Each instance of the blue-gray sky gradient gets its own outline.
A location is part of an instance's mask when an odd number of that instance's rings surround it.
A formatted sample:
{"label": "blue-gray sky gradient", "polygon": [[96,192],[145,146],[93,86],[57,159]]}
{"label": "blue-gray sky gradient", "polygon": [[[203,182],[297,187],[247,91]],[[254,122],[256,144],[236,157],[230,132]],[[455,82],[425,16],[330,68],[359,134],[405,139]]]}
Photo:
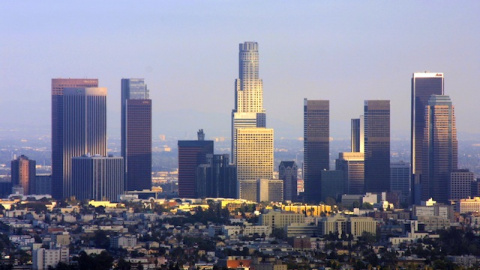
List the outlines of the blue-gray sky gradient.
{"label": "blue-gray sky gradient", "polygon": [[[267,125],[276,129],[276,138],[303,136],[303,98],[331,100],[331,136],[348,138],[350,119],[362,114],[364,99],[391,99],[392,137],[408,137],[410,126],[410,79],[413,71],[445,72],[445,93],[450,96],[456,108],[457,126],[460,133],[479,133],[480,59],[480,1],[33,1],[1,1],[0,6],[0,113],[4,126],[50,126],[50,78],[99,78],[100,86],[108,88],[108,118],[110,135],[118,137],[120,133],[120,78],[143,77],[149,87],[154,106],[154,137],[160,133],[179,137],[188,136],[193,138],[198,128],[207,127],[207,136],[230,136],[230,114],[234,104],[234,81],[238,74],[238,42],[258,41],[260,49],[260,75],[264,82],[264,106],[267,111]],[[212,116],[195,120],[196,126],[192,126],[190,114]]]}

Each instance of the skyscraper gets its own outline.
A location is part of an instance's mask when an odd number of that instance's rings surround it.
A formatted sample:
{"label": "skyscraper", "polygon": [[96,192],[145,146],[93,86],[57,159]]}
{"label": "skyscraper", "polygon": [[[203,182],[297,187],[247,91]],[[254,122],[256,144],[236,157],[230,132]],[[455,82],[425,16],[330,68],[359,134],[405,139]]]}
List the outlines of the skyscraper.
{"label": "skyscraper", "polygon": [[305,189],[304,196],[306,202],[316,202],[320,201],[321,173],[324,170],[329,170],[329,100],[309,100],[305,99],[304,102],[304,181]]}
{"label": "skyscraper", "polygon": [[240,44],[239,45],[239,77],[235,82],[235,107],[232,112],[232,162],[236,163],[236,137],[235,129],[240,128],[266,127],[266,117],[265,110],[263,107],[263,83],[259,76],[259,63],[258,42],[245,42]]}
{"label": "skyscraper", "polygon": [[455,121],[454,108],[449,96],[441,95],[433,95],[428,99],[428,104],[425,109],[425,118],[423,142],[422,169],[421,185],[422,189],[422,200],[427,200],[431,198],[436,201],[443,203],[448,203],[448,190],[450,173],[457,169],[458,155],[458,146]]}
{"label": "skyscraper", "polygon": [[364,152],[364,120],[363,115],[356,119],[351,119],[351,152]]}
{"label": "skyscraper", "polygon": [[282,202],[284,201],[283,192],[284,194],[283,186],[283,182],[282,180],[274,179],[257,179],[257,201],[260,202]]}
{"label": "skyscraper", "polygon": [[263,128],[236,128],[236,137],[237,141],[236,146],[237,161],[236,165],[237,169],[237,181],[245,180],[268,179],[272,179],[273,175],[274,157],[274,143],[273,141],[274,133],[273,129]]}
{"label": "skyscraper", "polygon": [[17,158],[11,161],[11,180],[13,186],[22,186],[25,195],[33,194],[35,193],[34,189],[36,173],[36,161],[28,159],[28,157],[22,155]]}
{"label": "skyscraper", "polygon": [[63,161],[63,96],[64,88],[71,87],[98,87],[98,79],[52,79],[52,145],[52,196],[56,199],[63,199],[63,176],[64,174]]}
{"label": "skyscraper", "polygon": [[124,193],[124,163],[122,157],[103,157],[99,155],[92,156],[90,155],[84,155],[81,157],[72,157],[72,193],[78,200],[103,200],[118,201],[118,196]]}
{"label": "skyscraper", "polygon": [[320,200],[326,203],[329,199],[327,198],[335,199],[336,201],[340,201],[341,195],[345,194],[345,181],[344,177],[345,175],[343,171],[335,170],[326,170],[321,172],[321,189],[320,187],[321,193]]}
{"label": "skyscraper", "polygon": [[151,179],[152,167],[152,102],[149,98],[149,92],[144,82],[144,79],[122,79],[121,83],[122,89],[121,104],[122,108],[121,125],[121,153],[125,163],[125,188],[130,191],[147,189],[151,189],[152,183]]}
{"label": "skyscraper", "polygon": [[401,203],[409,203],[411,198],[410,199],[411,193],[411,168],[410,164],[406,162],[401,161],[399,162],[392,162],[390,166],[390,182],[391,180],[390,187],[390,191],[395,192],[399,192],[400,198]]}
{"label": "skyscraper", "polygon": [[[63,94],[63,185],[63,198],[67,198],[73,195],[72,176],[72,158],[82,156],[87,154],[105,156],[107,155],[106,130],[106,104],[107,88],[88,87],[90,88],[65,88]],[[52,186],[57,184],[53,182]]]}
{"label": "skyscraper", "polygon": [[236,178],[236,167],[229,164],[229,154],[223,154],[217,155],[213,154],[206,154],[206,163],[202,164],[197,167],[196,181],[197,191],[197,196],[201,198],[207,197],[214,198],[236,198],[237,194],[236,187],[237,189]]}
{"label": "skyscraper", "polygon": [[450,174],[448,193],[448,200],[456,200],[469,198],[472,194],[472,185],[475,181],[474,173],[469,171],[468,169],[460,169],[452,171]]}
{"label": "skyscraper", "polygon": [[421,195],[421,187],[420,187],[422,171],[423,143],[423,140],[425,124],[425,108],[431,95],[444,95],[444,73],[433,73],[423,72],[421,73],[413,73],[411,81],[411,151],[412,195],[414,203],[419,204]]}
{"label": "skyscraper", "polygon": [[298,168],[295,161],[281,161],[279,167],[279,179],[283,180],[283,184],[284,198],[286,200],[293,201],[297,201],[297,180]]}
{"label": "skyscraper", "polygon": [[389,191],[390,187],[390,100],[366,100],[364,106],[364,116],[365,156],[365,192],[380,192]]}
{"label": "skyscraper", "polygon": [[182,198],[197,198],[198,196],[196,180],[197,169],[199,165],[207,163],[207,154],[213,154],[214,148],[214,142],[211,140],[204,140],[204,135],[203,130],[199,130],[198,135],[198,140],[182,140],[178,141],[178,180],[179,196]]}
{"label": "skyscraper", "polygon": [[364,171],[365,173],[364,160],[364,153],[358,152],[341,152],[338,159],[336,159],[336,170],[343,171],[344,176],[343,178],[345,182],[344,185],[345,192],[348,194],[364,194],[365,183],[364,179],[365,179]]}

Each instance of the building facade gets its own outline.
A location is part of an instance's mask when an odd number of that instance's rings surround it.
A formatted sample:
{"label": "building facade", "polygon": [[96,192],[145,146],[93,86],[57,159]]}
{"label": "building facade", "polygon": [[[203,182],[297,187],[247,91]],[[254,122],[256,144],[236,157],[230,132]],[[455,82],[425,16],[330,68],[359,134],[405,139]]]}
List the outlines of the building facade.
{"label": "building facade", "polygon": [[64,88],[81,87],[98,87],[98,79],[70,79],[54,78],[52,82],[51,94],[52,98],[52,112],[51,116],[52,124],[51,123],[52,132],[51,137],[52,141],[51,145],[52,149],[52,195],[54,199],[64,199],[63,194],[64,160],[63,133],[64,135],[63,120],[64,111],[63,98]]}
{"label": "building facade", "polygon": [[178,141],[178,178],[179,196],[182,198],[198,198],[196,179],[197,171],[198,166],[207,162],[207,155],[209,154],[213,155],[214,149],[214,142],[211,140],[204,140],[205,134],[204,136],[203,130],[199,130],[198,134],[198,140],[182,140]]}
{"label": "building facade", "polygon": [[236,198],[237,193],[236,172],[236,167],[229,164],[229,154],[223,154],[219,155],[211,154],[206,154],[206,163],[202,164],[197,167],[196,183],[197,187],[197,193],[198,197],[202,198],[206,197],[211,198]]}
{"label": "building facade", "polygon": [[336,170],[343,172],[345,181],[344,185],[345,193],[350,194],[365,194],[364,169],[364,153],[360,152],[343,152],[339,153],[339,157],[336,161]]}
{"label": "building facade", "polygon": [[411,164],[413,199],[414,204],[420,204],[421,194],[421,183],[423,150],[423,146],[425,123],[425,108],[431,95],[444,95],[444,73],[438,73],[420,72],[418,73],[413,73],[411,81]]}
{"label": "building facade", "polygon": [[377,192],[389,191],[390,187],[390,100],[366,100],[364,104],[364,120],[365,124],[364,128],[365,140],[365,192]]}
{"label": "building facade", "polygon": [[351,119],[351,152],[364,152],[364,119],[363,115],[356,119]]}
{"label": "building facade", "polygon": [[121,84],[122,89],[121,102],[121,154],[124,159],[125,165],[125,186],[128,191],[148,189],[152,188],[152,180],[151,176],[152,172],[152,102],[149,98],[149,91],[146,86],[143,79],[122,79]]}
{"label": "building facade", "polygon": [[273,228],[285,229],[285,228],[293,223],[304,223],[305,221],[305,215],[302,213],[283,212],[279,211],[270,211],[261,215],[260,214],[260,219],[259,224],[262,225],[266,226],[270,226]]}
{"label": "building facade", "polygon": [[273,129],[263,128],[236,128],[236,152],[237,158],[236,162],[237,172],[237,180],[240,181],[245,180],[268,179],[273,179],[274,153],[274,133]]}
{"label": "building facade", "polygon": [[258,179],[257,182],[257,193],[258,191],[257,198],[258,202],[283,202],[284,200],[283,180],[271,179]]}
{"label": "building facade", "polygon": [[435,201],[443,203],[448,203],[448,188],[450,173],[457,169],[458,153],[458,146],[455,121],[454,108],[449,97],[442,95],[432,95],[428,101],[428,104],[425,109],[425,124],[423,140],[422,173],[421,179],[422,195],[422,200],[427,200],[432,197]]}
{"label": "building facade", "polygon": [[331,170],[327,171],[322,171],[321,174],[322,179],[320,188],[321,192],[320,200],[323,202],[327,202],[329,199],[333,199],[338,203],[341,199],[341,195],[345,194],[345,181],[344,177],[345,175],[343,171],[337,170]]}
{"label": "building facade", "polygon": [[80,200],[92,200],[101,201],[105,200],[114,201],[119,201],[119,195],[123,194],[125,189],[124,184],[124,165],[122,157],[112,157],[92,156],[85,155],[85,156],[72,158],[72,176],[73,196]]}
{"label": "building facade", "polygon": [[235,107],[232,111],[232,162],[236,164],[236,152],[237,148],[236,143],[236,128],[247,128],[266,127],[266,117],[265,110],[263,107],[263,82],[259,76],[259,61],[258,42],[245,42],[240,44],[239,45],[239,77],[235,82]]}
{"label": "building facade", "polygon": [[350,235],[356,238],[360,237],[364,233],[369,233],[376,236],[377,222],[373,218],[369,217],[355,217],[345,216],[337,214],[337,215],[322,218],[318,223],[320,232],[321,235],[336,234],[339,236],[346,235],[346,236]]}
{"label": "building facade", "polygon": [[449,185],[448,194],[448,200],[456,200],[469,198],[472,194],[472,184],[475,180],[474,173],[469,171],[468,169],[464,169],[460,170],[455,170],[450,173]]}
{"label": "building facade", "polygon": [[238,185],[237,190],[238,194],[237,198],[242,199],[253,202],[257,202],[258,200],[258,187],[257,180],[238,180]]}
{"label": "building facade", "polygon": [[[87,154],[105,156],[107,155],[107,151],[106,104],[107,88],[92,88],[65,88],[63,95],[63,177],[63,197],[67,198],[73,195],[72,178],[72,158],[82,156]],[[56,183],[52,183],[53,188]]]}
{"label": "building facade", "polygon": [[395,192],[399,192],[400,196],[400,201],[405,203],[410,202],[411,190],[411,167],[409,163],[401,161],[402,162],[392,162],[390,166],[390,191]]}
{"label": "building facade", "polygon": [[28,159],[28,157],[22,155],[17,158],[11,161],[11,180],[13,186],[22,186],[25,195],[35,194],[34,187],[35,183],[36,167],[36,161]]}
{"label": "building facade", "polygon": [[306,202],[318,202],[320,199],[321,172],[324,170],[329,170],[329,100],[311,100],[305,99],[304,102],[304,182],[305,188],[304,197]]}
{"label": "building facade", "polygon": [[38,195],[45,194],[51,194],[52,192],[52,178],[50,174],[38,174],[35,176],[35,180],[34,189],[35,194],[40,194]]}
{"label": "building facade", "polygon": [[51,268],[55,268],[60,261],[68,265],[69,261],[69,248],[51,249],[40,248],[33,251],[32,258],[32,269],[38,270],[42,270]]}
{"label": "building facade", "polygon": [[298,168],[295,161],[281,161],[279,167],[279,179],[283,181],[284,200],[293,201],[297,201],[297,192]]}

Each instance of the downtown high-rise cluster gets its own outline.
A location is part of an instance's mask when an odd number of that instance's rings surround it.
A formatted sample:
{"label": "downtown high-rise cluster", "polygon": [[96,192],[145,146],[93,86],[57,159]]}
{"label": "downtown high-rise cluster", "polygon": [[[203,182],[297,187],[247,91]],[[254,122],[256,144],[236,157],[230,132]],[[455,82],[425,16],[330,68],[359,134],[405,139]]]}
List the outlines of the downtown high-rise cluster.
{"label": "downtown high-rise cluster", "polygon": [[[330,165],[330,100],[304,99],[304,162],[301,167],[304,180],[304,193],[298,191],[298,164],[291,160],[280,161],[278,180],[274,178],[274,130],[267,127],[266,112],[263,106],[263,82],[259,74],[259,51],[257,42],[239,43],[239,75],[235,81],[234,106],[231,116],[231,154],[214,154],[214,141],[206,140],[203,130],[198,130],[198,140],[178,140],[178,196],[185,198],[197,198],[214,197],[239,198],[254,201],[300,201],[311,203],[343,200],[343,196],[385,192],[389,201],[418,204],[431,198],[442,203],[469,195],[474,175],[467,170],[457,170],[458,152],[454,108],[449,97],[444,94],[444,74],[424,72],[413,73],[411,88],[411,161],[390,163],[390,100],[364,100],[364,109],[360,116],[351,120],[351,151],[338,153],[334,166]],[[152,103],[144,79],[121,79],[121,157],[109,156],[107,152],[106,104],[107,89],[99,86],[98,79],[52,79],[52,173],[50,186],[36,184],[45,180],[34,175],[35,162],[23,156],[12,161],[12,182],[22,187],[27,194],[50,189],[53,197],[60,200],[74,196],[79,199],[115,200],[127,191],[136,191],[152,189]]]}
{"label": "downtown high-rise cluster", "polygon": [[103,87],[98,87],[98,79],[52,79],[52,162],[51,193],[54,198],[59,199],[74,197],[81,200],[88,199],[102,200],[106,199],[115,201],[126,191],[151,189],[151,113],[152,109],[146,86],[143,79],[122,79],[121,86],[122,94],[121,107],[122,115],[121,132],[122,136],[121,157],[107,156],[107,89]]}
{"label": "downtown high-rise cluster", "polygon": [[[388,200],[406,203],[425,201],[431,198],[443,203],[458,196],[459,190],[463,190],[454,179],[463,179],[462,171],[457,171],[457,145],[455,120],[452,103],[448,96],[443,95],[443,73],[414,73],[412,80],[412,131],[412,162],[390,162],[390,100],[365,100],[363,114],[351,120],[351,151],[339,153],[335,163],[334,170],[330,170],[330,100],[304,100],[304,162],[303,166],[304,192],[300,195],[297,189],[297,164],[293,161],[282,161],[279,168],[279,179],[272,179],[273,167],[273,130],[266,127],[266,112],[263,106],[263,83],[259,75],[259,63],[258,42],[244,42],[239,45],[239,76],[235,83],[235,106],[232,112],[232,120],[231,165],[222,164],[222,168],[230,167],[230,173],[213,178],[204,170],[212,164],[213,148],[213,141],[179,141],[179,176],[180,196],[195,197],[216,196],[235,197],[254,201],[277,200],[301,201],[316,203],[333,199],[338,202],[342,199],[342,195],[359,195],[367,193],[385,193]],[[232,189],[230,193],[205,192],[205,190],[220,190],[215,186],[230,182]],[[188,177],[182,171],[191,170]],[[229,159],[227,155],[222,154],[223,160]]]}

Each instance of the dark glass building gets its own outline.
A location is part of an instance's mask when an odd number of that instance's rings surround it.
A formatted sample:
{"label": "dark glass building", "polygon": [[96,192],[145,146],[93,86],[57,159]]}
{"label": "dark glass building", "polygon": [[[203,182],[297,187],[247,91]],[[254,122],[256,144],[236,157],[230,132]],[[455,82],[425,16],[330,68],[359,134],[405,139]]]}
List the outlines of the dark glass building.
{"label": "dark glass building", "polygon": [[51,137],[52,141],[51,148],[52,146],[52,196],[56,199],[63,199],[63,177],[64,173],[63,162],[63,131],[64,133],[63,124],[63,96],[64,88],[75,87],[98,87],[98,79],[66,79],[59,78],[55,79],[52,79],[52,127],[52,133]]}
{"label": "dark glass building", "polygon": [[50,174],[37,174],[35,178],[35,186],[34,190],[35,194],[51,194],[52,186],[52,179]]}
{"label": "dark glass building", "polygon": [[197,197],[202,198],[208,197],[211,198],[236,198],[237,191],[236,176],[236,171],[235,166],[229,164],[229,154],[223,154],[219,155],[211,154],[206,154],[206,163],[202,164],[197,167],[196,181],[197,191]]}
{"label": "dark glass building", "polygon": [[364,120],[363,116],[359,116],[361,117],[356,119],[351,119],[351,152],[364,152]]}
{"label": "dark glass building", "polygon": [[297,201],[297,192],[298,168],[295,161],[281,161],[279,167],[279,179],[283,181],[283,186],[284,200],[293,201]]}
{"label": "dark glass building", "polygon": [[343,171],[335,170],[328,171],[321,171],[322,178],[321,185],[321,201],[327,202],[327,198],[331,198],[339,202],[342,196],[345,192],[345,186],[344,188],[345,181],[344,176],[345,176]]}
{"label": "dark glass building", "polygon": [[[72,176],[72,158],[82,156],[87,154],[105,156],[107,155],[107,145],[106,140],[107,136],[106,125],[106,104],[107,88],[64,88],[63,103],[63,198],[67,198],[73,195]],[[51,185],[55,186],[55,182]]]}
{"label": "dark glass building", "polygon": [[119,195],[124,194],[124,163],[122,157],[108,157],[84,155],[85,156],[72,158],[72,184],[73,188],[72,195],[81,200],[100,200],[119,201]]}
{"label": "dark glass building", "polygon": [[390,189],[390,100],[366,100],[364,106],[364,120],[365,150],[364,154],[365,162],[365,192],[372,192],[377,193],[387,191]]}
{"label": "dark glass building", "polygon": [[304,102],[304,182],[305,188],[304,197],[306,202],[320,202],[321,174],[322,170],[329,170],[329,100],[309,100],[305,99]]}
{"label": "dark glass building", "polygon": [[178,141],[178,177],[179,197],[184,198],[197,198],[197,192],[196,175],[198,166],[207,162],[207,154],[213,154],[214,148],[214,142],[211,140],[204,140],[204,134],[202,129],[198,133],[198,140],[184,140]]}
{"label": "dark glass building", "polygon": [[341,152],[338,159],[336,159],[336,170],[344,172],[344,192],[347,194],[364,194],[365,183],[364,179],[365,175],[364,158],[364,153],[358,152]]}
{"label": "dark glass building", "polygon": [[422,162],[423,152],[423,140],[425,124],[425,108],[431,95],[444,95],[444,73],[432,73],[424,72],[422,73],[414,73],[411,80],[411,164],[412,182],[411,186],[412,190],[412,202],[416,204],[420,204],[421,192]]}
{"label": "dark glass building", "polygon": [[149,92],[144,82],[144,79],[122,79],[121,84],[122,86],[121,107],[121,154],[124,159],[125,165],[125,188],[129,191],[151,189],[152,185],[152,102],[149,98]]}
{"label": "dark glass building", "polygon": [[422,199],[426,201],[430,198],[441,203],[448,203],[448,189],[451,172],[457,169],[458,155],[458,140],[457,142],[454,108],[449,97],[444,95],[433,95],[428,99],[428,104],[425,109],[425,124],[423,140],[422,173],[421,181]]}

